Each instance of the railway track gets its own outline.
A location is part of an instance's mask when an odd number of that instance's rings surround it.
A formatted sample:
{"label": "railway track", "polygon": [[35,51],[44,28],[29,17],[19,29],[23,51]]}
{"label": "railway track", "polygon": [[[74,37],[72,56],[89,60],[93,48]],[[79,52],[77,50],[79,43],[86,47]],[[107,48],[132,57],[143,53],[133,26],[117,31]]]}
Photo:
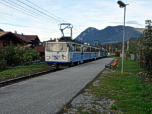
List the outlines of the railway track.
{"label": "railway track", "polygon": [[[62,70],[64,69],[49,69],[51,70],[47,70],[45,71],[39,72],[32,74],[27,75],[14,78],[3,81],[0,82],[0,88],[3,87],[16,83],[30,79],[34,78],[47,74],[55,72]],[[70,66],[73,67],[74,67],[74,66]],[[78,65],[74,65],[76,66]]]}
{"label": "railway track", "polygon": [[54,72],[58,71],[60,70],[54,69],[50,69],[52,70],[48,70],[40,72],[39,72],[32,74],[27,75],[14,78],[3,81],[0,82],[0,88],[6,86],[16,83],[30,79],[40,76]]}

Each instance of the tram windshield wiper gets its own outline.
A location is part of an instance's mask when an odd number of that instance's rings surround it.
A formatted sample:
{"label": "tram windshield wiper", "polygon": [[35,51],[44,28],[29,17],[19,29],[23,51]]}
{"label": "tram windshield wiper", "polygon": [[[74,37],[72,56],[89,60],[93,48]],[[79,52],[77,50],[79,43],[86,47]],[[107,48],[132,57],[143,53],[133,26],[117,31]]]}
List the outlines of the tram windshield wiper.
{"label": "tram windshield wiper", "polygon": [[62,49],[63,51],[63,44],[62,47],[57,53],[58,54]]}

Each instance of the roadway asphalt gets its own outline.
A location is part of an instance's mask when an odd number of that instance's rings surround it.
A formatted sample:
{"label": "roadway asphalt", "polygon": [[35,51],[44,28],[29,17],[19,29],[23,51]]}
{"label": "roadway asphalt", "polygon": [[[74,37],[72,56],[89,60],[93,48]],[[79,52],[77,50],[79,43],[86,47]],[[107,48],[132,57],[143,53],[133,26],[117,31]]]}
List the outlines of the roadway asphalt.
{"label": "roadway asphalt", "polygon": [[55,72],[45,75],[31,79],[11,85],[4,87],[0,88],[0,114],[54,114],[61,110],[63,106],[65,106],[81,89],[85,87],[86,84],[94,79],[98,73],[104,69],[106,64],[110,63],[113,59],[114,58],[103,58],[98,60],[83,64],[73,67],[59,71]]}

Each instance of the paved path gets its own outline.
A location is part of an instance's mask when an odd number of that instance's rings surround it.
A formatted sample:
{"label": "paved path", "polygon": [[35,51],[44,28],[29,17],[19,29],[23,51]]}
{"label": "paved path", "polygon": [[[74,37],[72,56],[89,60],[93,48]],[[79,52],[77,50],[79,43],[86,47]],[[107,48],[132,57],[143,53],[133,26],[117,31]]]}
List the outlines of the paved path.
{"label": "paved path", "polygon": [[73,67],[63,70],[38,77],[18,83],[11,85],[6,87],[0,88],[0,114],[55,114],[72,99],[82,88],[84,88],[87,83],[94,79],[97,74],[104,69],[105,65],[106,64],[110,63],[113,59],[114,58],[104,58],[98,60]]}

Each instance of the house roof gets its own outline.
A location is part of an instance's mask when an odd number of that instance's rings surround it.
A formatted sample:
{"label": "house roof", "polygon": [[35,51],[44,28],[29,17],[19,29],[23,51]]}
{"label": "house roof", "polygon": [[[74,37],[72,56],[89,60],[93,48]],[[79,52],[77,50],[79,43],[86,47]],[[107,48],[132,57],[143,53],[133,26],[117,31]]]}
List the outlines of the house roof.
{"label": "house roof", "polygon": [[5,30],[2,30],[0,27],[0,31],[3,31]]}
{"label": "house roof", "polygon": [[[16,34],[17,36],[24,40],[28,42],[32,42],[33,41],[37,38],[39,39],[37,35],[26,35]],[[36,41],[39,42],[41,41]]]}
{"label": "house roof", "polygon": [[[0,31],[0,37],[4,36],[5,35],[10,33],[16,36],[24,41],[28,42],[32,42],[33,39],[34,41],[37,37],[39,39],[37,35],[23,35],[10,32],[4,31]],[[41,41],[36,41],[39,42]]]}
{"label": "house roof", "polygon": [[11,32],[5,32],[7,31],[3,32],[5,31],[0,31],[0,37],[1,37],[6,34],[9,33]]}
{"label": "house roof", "polygon": [[39,36],[36,35],[21,35],[29,39],[30,40],[36,40],[34,39]]}
{"label": "house roof", "polygon": [[21,39],[25,41],[24,39],[19,37],[13,33],[11,32],[4,31],[0,31],[0,37],[2,37],[8,34],[11,34],[17,36],[18,39]]}
{"label": "house roof", "polygon": [[21,38],[13,33],[8,31],[9,32],[5,31],[0,31],[0,37],[2,37],[6,35],[10,34],[18,39],[22,40],[22,42],[25,41],[27,40],[25,40],[22,38]]}
{"label": "house roof", "polygon": [[13,33],[15,35],[21,39],[27,42],[33,42],[31,41],[25,37],[19,34]]}
{"label": "house roof", "polygon": [[45,47],[36,46],[38,47],[34,48],[39,52],[45,52]]}

